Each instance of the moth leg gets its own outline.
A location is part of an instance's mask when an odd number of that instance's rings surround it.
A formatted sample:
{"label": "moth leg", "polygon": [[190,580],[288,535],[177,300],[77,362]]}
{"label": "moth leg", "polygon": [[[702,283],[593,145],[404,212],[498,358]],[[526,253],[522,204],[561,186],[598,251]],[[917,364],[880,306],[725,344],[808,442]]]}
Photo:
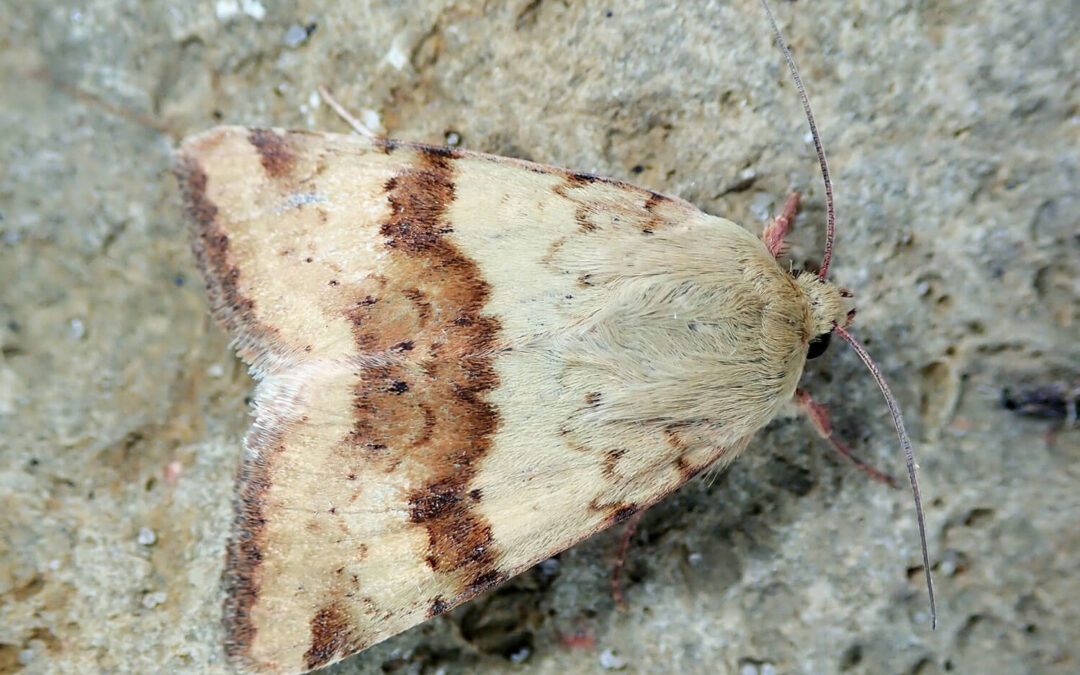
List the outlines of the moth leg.
{"label": "moth leg", "polygon": [[629,517],[614,561],[611,581],[612,587],[612,595],[617,607],[622,610],[626,610],[627,606],[622,590],[621,575],[631,538],[647,509],[641,509]]}
{"label": "moth leg", "polygon": [[875,468],[853,455],[849,447],[842,441],[836,438],[832,431],[827,409],[813,400],[809,393],[800,388],[796,390],[796,401],[802,413],[807,417],[821,437],[827,440],[835,450],[855,464],[857,468],[872,478],[889,485],[894,488],[898,487],[896,479],[886,473]]}
{"label": "moth leg", "polygon": [[320,85],[318,89],[321,99],[340,117],[359,134],[371,138],[380,138],[380,136],[365,125],[357,118],[350,113],[343,105],[334,98],[325,86]]}
{"label": "moth leg", "polygon": [[762,237],[767,248],[774,257],[779,257],[783,251],[785,238],[793,223],[798,210],[801,196],[800,192],[794,191],[788,197],[780,214],[764,230]]}

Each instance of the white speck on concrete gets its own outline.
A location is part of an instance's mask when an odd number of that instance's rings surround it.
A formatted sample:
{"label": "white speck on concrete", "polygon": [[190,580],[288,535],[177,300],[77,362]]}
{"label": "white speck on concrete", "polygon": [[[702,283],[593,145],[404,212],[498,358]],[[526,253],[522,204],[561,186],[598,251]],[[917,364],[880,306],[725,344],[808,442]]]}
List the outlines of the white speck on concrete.
{"label": "white speck on concrete", "polygon": [[153,609],[165,602],[167,595],[163,592],[157,591],[159,592],[151,592],[144,595],[142,599],[142,604],[145,609]]}
{"label": "white speck on concrete", "polygon": [[72,319],[69,324],[69,337],[74,341],[78,341],[85,337],[86,331],[85,325],[83,321],[79,319]]}
{"label": "white speck on concrete", "polygon": [[409,62],[408,56],[399,46],[396,41],[395,42],[384,56],[384,60],[397,70],[403,69]]}
{"label": "white speck on concrete", "polygon": [[627,665],[624,659],[615,654],[613,650],[607,649],[600,654],[600,664],[602,668],[609,670],[623,670]]}
{"label": "white speck on concrete", "polygon": [[219,20],[227,20],[241,13],[245,14],[257,21],[261,21],[265,17],[266,13],[265,7],[257,0],[218,0],[215,4],[215,14]]}
{"label": "white speck on concrete", "polygon": [[305,27],[298,24],[292,24],[286,31],[284,38],[285,47],[294,48],[299,47],[307,41],[309,34]]}
{"label": "white speck on concrete", "polygon": [[136,540],[139,545],[146,546],[150,546],[157,542],[157,538],[156,534],[150,527],[141,527],[138,533]]}
{"label": "white speck on concrete", "polygon": [[215,14],[219,20],[225,20],[239,13],[240,9],[237,0],[218,0],[215,4]]}
{"label": "white speck on concrete", "polygon": [[266,11],[263,5],[257,0],[241,0],[241,5],[244,13],[258,21],[263,19],[266,15]]}
{"label": "white speck on concrete", "polygon": [[523,647],[510,655],[510,660],[515,663],[521,663],[528,659],[531,654],[531,649],[527,647]]}

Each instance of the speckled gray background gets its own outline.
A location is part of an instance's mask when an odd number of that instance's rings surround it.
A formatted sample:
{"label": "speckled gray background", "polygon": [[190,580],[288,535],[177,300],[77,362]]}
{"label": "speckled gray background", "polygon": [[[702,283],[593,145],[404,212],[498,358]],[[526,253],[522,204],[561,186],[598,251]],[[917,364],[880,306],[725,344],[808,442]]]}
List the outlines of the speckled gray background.
{"label": "speckled gray background", "polygon": [[[222,121],[342,131],[344,125],[312,98],[319,83],[395,137],[439,143],[456,132],[466,147],[611,175],[673,194],[757,230],[791,188],[809,192],[791,247],[796,265],[820,257],[823,194],[793,89],[757,2],[367,1],[219,0],[215,2],[1,0],[0,10],[0,672],[222,672],[219,585],[234,469],[246,423],[250,380],[211,321],[187,246],[169,155],[178,138]],[[857,327],[905,406],[919,454],[940,609],[940,629],[930,631],[909,494],[874,484],[835,457],[799,418],[774,422],[732,469],[711,483],[697,480],[648,513],[629,553],[626,613],[614,609],[607,581],[618,532],[604,533],[443,618],[428,623],[337,666],[336,672],[535,672],[920,673],[1072,673],[1080,668],[1080,435],[1051,422],[1019,417],[999,406],[1001,388],[1080,380],[1080,87],[1080,4],[1075,0],[822,0],[775,4],[811,90],[834,172],[839,216],[834,280],[857,291]],[[803,384],[833,409],[838,432],[874,463],[903,472],[894,434],[873,382],[849,350],[835,348],[809,368]]]}

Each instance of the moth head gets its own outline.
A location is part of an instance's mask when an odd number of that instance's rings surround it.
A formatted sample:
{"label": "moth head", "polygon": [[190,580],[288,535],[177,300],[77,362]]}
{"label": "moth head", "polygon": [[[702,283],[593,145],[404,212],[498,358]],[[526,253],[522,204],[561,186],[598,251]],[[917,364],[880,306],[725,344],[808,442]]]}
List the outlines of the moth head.
{"label": "moth head", "polygon": [[822,280],[817,275],[803,274],[796,277],[796,283],[804,293],[809,310],[809,329],[807,337],[808,345],[807,359],[813,359],[822,355],[829,345],[834,327],[838,325],[846,328],[854,317],[855,311],[852,307],[849,299],[852,295],[849,291]]}

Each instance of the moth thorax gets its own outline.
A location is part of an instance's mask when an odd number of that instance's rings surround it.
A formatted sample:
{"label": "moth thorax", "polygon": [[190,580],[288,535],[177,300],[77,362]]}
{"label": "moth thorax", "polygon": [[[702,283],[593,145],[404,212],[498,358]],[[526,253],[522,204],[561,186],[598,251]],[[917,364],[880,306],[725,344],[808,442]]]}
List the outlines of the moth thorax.
{"label": "moth thorax", "polygon": [[832,331],[834,325],[845,327],[848,323],[850,304],[840,288],[811,274],[803,274],[796,277],[795,281],[805,294],[809,311],[810,332],[807,340]]}

